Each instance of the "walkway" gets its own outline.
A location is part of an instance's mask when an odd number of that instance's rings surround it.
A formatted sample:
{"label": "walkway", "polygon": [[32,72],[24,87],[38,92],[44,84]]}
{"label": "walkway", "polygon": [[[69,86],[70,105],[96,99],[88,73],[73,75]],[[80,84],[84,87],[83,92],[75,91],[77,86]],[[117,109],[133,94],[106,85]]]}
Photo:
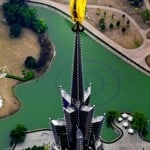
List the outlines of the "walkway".
{"label": "walkway", "polygon": [[53,131],[47,130],[43,131],[39,131],[30,133],[27,134],[24,142],[20,144],[17,144],[14,150],[21,150],[25,149],[29,147],[33,147],[34,145],[39,146],[47,146],[45,145],[49,146],[53,144],[54,142],[54,138],[52,132]]}
{"label": "walkway", "polygon": [[[135,22],[133,18],[132,18],[126,13],[120,10],[118,10],[114,8],[107,7],[101,6],[88,5],[88,7],[97,7],[104,8],[108,10],[110,10],[110,9],[126,15],[131,21],[144,38],[144,42],[142,46],[136,49],[126,49],[122,47],[110,39],[100,32],[90,24],[86,21],[84,21],[83,25],[91,32],[96,36],[98,37],[107,43],[114,48],[118,50],[117,51],[128,57],[129,59],[133,60],[133,61],[141,66],[147,70],[150,71],[150,69],[145,62],[145,57],[150,54],[150,40],[146,39],[146,34],[148,31],[149,30],[144,30],[140,28],[136,22]],[[70,15],[69,8],[69,6],[67,5],[62,4],[54,2],[50,0],[32,0],[30,1],[44,3],[54,7],[60,10],[69,15]],[[125,58],[121,55],[112,50],[109,50],[114,53],[132,65],[138,69],[146,73],[146,72],[130,61]],[[91,36],[90,33],[89,36]]]}
{"label": "walkway", "polygon": [[127,128],[126,130],[123,126],[122,127],[123,122],[121,123],[115,122],[118,127],[122,129],[123,133],[124,134],[122,138],[116,142],[111,144],[104,144],[104,150],[150,150],[150,143],[142,140],[139,136],[138,133],[134,133],[133,135],[128,134]]}

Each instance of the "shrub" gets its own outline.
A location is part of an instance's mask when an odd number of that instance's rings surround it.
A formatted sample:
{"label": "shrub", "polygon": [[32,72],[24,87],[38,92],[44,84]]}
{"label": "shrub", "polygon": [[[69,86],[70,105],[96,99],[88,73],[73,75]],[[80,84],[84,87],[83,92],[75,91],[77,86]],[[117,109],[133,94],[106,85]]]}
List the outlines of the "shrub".
{"label": "shrub", "polygon": [[24,64],[27,69],[35,69],[36,67],[36,61],[34,57],[30,56],[28,56],[25,61]]}
{"label": "shrub", "polygon": [[31,148],[27,148],[24,150],[45,150],[44,146],[34,146]]}
{"label": "shrub", "polygon": [[33,71],[28,71],[24,76],[24,81],[27,81],[33,79],[35,76],[35,72]]}
{"label": "shrub", "polygon": [[125,14],[124,15],[123,13],[122,18],[125,18]]}
{"label": "shrub", "polygon": [[10,27],[10,35],[12,38],[16,38],[20,36],[22,28],[20,24],[12,24]]}
{"label": "shrub", "polygon": [[117,28],[121,27],[120,26],[120,23],[119,19],[116,23]]}
{"label": "shrub", "polygon": [[126,30],[126,28],[124,27],[122,27],[122,33],[124,34]]}
{"label": "shrub", "polygon": [[36,20],[36,21],[32,23],[32,28],[35,32],[40,33],[42,33],[46,31],[48,27],[47,26],[45,22],[43,21],[45,20],[40,19],[38,20]]}
{"label": "shrub", "polygon": [[135,48],[137,48],[141,46],[143,42],[139,40],[135,40],[134,42]]}
{"label": "shrub", "polygon": [[40,34],[38,38],[39,42],[41,46],[41,50],[39,60],[38,58],[36,70],[38,71],[42,70],[40,69],[46,66],[48,61],[49,61],[51,57],[51,53],[52,47],[51,43],[47,35],[48,34]]}
{"label": "shrub", "polygon": [[35,76],[35,72],[33,71],[29,71],[26,73],[25,71],[23,75],[24,75],[23,79],[22,77],[14,76],[16,75],[7,74],[6,77],[9,78],[14,79],[20,81],[27,81],[33,79]]}

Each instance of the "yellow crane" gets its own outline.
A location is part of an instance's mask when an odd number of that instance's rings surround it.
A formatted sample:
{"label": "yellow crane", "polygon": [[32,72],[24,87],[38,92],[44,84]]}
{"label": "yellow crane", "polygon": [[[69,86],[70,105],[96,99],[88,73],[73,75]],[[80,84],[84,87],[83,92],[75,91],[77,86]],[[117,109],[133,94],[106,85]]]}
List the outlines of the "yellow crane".
{"label": "yellow crane", "polygon": [[74,22],[82,24],[83,21],[85,17],[86,8],[86,4],[87,0],[70,0],[70,11],[72,18],[72,19]]}

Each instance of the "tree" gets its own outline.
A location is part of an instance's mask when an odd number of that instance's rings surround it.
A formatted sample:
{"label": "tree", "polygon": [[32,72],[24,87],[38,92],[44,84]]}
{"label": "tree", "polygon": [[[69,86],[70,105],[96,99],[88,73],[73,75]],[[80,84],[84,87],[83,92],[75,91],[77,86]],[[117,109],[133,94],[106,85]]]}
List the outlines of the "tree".
{"label": "tree", "polygon": [[119,112],[115,110],[111,110],[107,112],[106,115],[107,126],[110,127],[111,126],[113,121],[118,118],[120,114],[119,113]]}
{"label": "tree", "polygon": [[124,27],[122,27],[122,33],[124,34],[126,30],[126,28]]}
{"label": "tree", "polygon": [[146,9],[142,14],[144,22],[148,23],[149,25],[150,21],[150,10]]}
{"label": "tree", "polygon": [[106,17],[106,12],[104,12],[104,17]]}
{"label": "tree", "polygon": [[13,129],[10,133],[11,143],[20,143],[24,141],[26,134],[27,129],[24,125],[20,124],[17,124],[15,128],[16,129]]}
{"label": "tree", "polygon": [[37,19],[37,14],[36,9],[32,8],[33,9],[26,7],[28,6],[22,6],[18,11],[18,15],[17,22],[21,24],[23,26],[27,27],[31,27],[32,23],[36,21]]}
{"label": "tree", "polygon": [[136,111],[131,115],[133,116],[132,127],[136,130],[138,130],[141,134],[144,130],[145,132],[145,130],[147,127],[148,120],[144,113],[140,111]]}
{"label": "tree", "polygon": [[16,4],[12,4],[8,2],[6,3],[4,3],[2,7],[3,7],[4,17],[5,17],[8,24],[13,24],[17,22],[17,14],[19,7],[20,6]]}
{"label": "tree", "polygon": [[117,28],[121,27],[120,26],[120,23],[119,19],[116,23]]}
{"label": "tree", "polygon": [[99,20],[99,24],[101,31],[105,31],[106,27],[105,24],[105,20],[106,19],[102,18]]}
{"label": "tree", "polygon": [[28,56],[25,61],[25,63],[24,63],[26,68],[31,69],[35,69],[36,65],[36,61],[34,57],[30,56]]}
{"label": "tree", "polygon": [[10,36],[14,38],[19,37],[21,33],[22,28],[20,24],[12,24],[10,27]]}
{"label": "tree", "polygon": [[127,26],[129,26],[130,22],[130,20],[127,20]]}
{"label": "tree", "polygon": [[123,20],[125,18],[125,14],[123,14],[122,16]]}
{"label": "tree", "polygon": [[114,25],[111,23],[110,22],[109,28],[112,29],[113,29]]}

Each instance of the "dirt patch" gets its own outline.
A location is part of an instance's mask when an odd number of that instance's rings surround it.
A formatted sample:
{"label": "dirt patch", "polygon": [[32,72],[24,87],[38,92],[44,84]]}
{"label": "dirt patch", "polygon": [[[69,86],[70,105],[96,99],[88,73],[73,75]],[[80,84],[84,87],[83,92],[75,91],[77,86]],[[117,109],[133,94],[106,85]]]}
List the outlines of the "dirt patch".
{"label": "dirt patch", "polygon": [[123,11],[128,14],[137,22],[140,27],[144,29],[148,29],[150,26],[145,23],[144,22],[141,14],[145,9],[146,11],[146,7],[143,3],[143,7],[142,5],[139,9],[136,9],[132,7],[131,6],[128,1],[129,0],[88,0],[88,4],[95,5],[106,6],[116,8]]}
{"label": "dirt patch", "polygon": [[[87,9],[88,17],[88,22],[89,22],[100,31],[99,22],[100,18],[104,18],[105,20],[106,30],[102,33],[104,34],[117,43],[123,47],[129,49],[137,48],[138,47],[143,43],[143,39],[139,32],[137,30],[131,22],[126,16],[124,18],[120,13],[109,10],[102,9],[98,8],[89,8]],[[109,25],[112,23],[113,25],[113,29],[110,29]],[[120,25],[118,28],[117,25],[117,21],[120,21]],[[123,26],[126,30],[123,34],[122,30]],[[129,25],[128,23],[129,21]]]}
{"label": "dirt patch", "polygon": [[[7,66],[11,74],[21,76],[21,72],[24,68],[24,61],[27,56],[32,56],[36,58],[38,58],[40,50],[40,47],[38,43],[37,36],[36,34],[35,34],[31,31],[27,29],[23,29],[23,31],[21,37],[17,39],[11,39],[9,36],[9,28],[6,24],[2,22],[2,11],[0,10],[0,56],[0,67],[4,66],[5,65]],[[0,81],[0,94],[4,100],[4,103],[2,108],[0,108],[0,117],[8,116],[9,115],[18,110],[20,106],[20,104],[19,102],[13,94],[12,89],[15,85],[19,83],[18,81],[13,80],[5,78],[1,78]]]}

